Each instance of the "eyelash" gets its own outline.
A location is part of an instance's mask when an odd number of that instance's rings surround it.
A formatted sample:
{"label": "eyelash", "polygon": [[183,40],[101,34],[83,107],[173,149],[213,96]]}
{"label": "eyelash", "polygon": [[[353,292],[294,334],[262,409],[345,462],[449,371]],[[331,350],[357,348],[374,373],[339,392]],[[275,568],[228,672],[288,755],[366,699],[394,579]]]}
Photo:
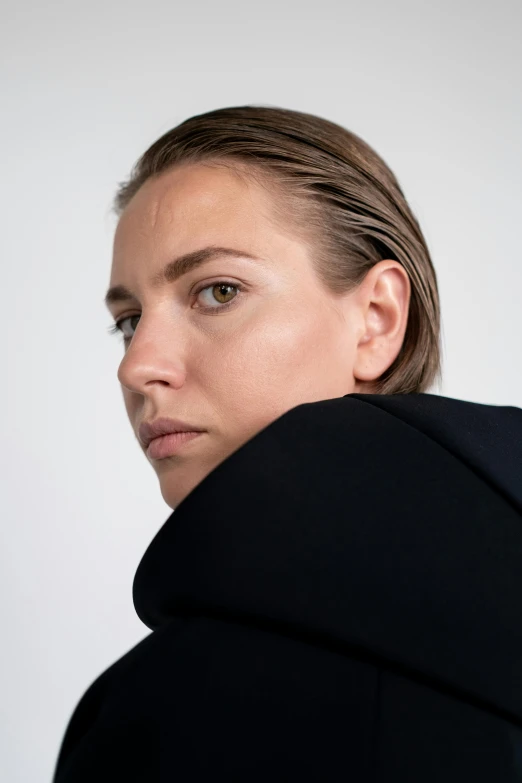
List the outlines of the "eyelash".
{"label": "eyelash", "polygon": [[[207,283],[194,291],[195,296],[208,288],[213,288],[222,285],[237,289],[239,293],[244,290],[243,286],[226,280],[219,280],[209,284]],[[212,314],[221,311],[229,309],[236,301],[240,297],[236,296],[229,302],[218,306],[212,307],[209,306],[201,308],[197,308],[208,314]],[[128,319],[135,317],[135,315],[129,315],[120,319],[110,326],[108,330],[110,334],[122,333],[124,342],[128,341],[132,338],[126,338],[120,325]]]}

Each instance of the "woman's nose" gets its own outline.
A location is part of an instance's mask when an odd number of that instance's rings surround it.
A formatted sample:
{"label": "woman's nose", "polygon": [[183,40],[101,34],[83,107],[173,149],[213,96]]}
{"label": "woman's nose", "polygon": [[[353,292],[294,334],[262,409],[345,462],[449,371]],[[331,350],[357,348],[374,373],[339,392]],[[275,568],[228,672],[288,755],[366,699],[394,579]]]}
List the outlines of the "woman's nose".
{"label": "woman's nose", "polygon": [[141,335],[142,339],[138,339],[135,333],[118,368],[117,376],[121,385],[133,392],[144,394],[150,384],[159,383],[170,385],[177,388],[183,385],[185,377],[185,368],[180,346],[174,341],[161,338],[151,339],[146,339]]}

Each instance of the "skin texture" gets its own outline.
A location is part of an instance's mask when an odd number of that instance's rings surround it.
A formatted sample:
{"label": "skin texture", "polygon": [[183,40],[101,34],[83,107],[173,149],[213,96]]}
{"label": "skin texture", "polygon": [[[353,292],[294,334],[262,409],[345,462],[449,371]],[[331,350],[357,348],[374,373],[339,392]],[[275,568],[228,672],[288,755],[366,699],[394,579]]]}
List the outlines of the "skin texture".
{"label": "skin texture", "polygon": [[[229,167],[202,163],[179,165],[142,185],[121,215],[115,232],[110,285],[123,285],[132,291],[136,301],[109,304],[114,321],[129,317],[122,327],[129,339],[117,373],[128,416],[137,438],[139,423],[163,416],[178,418],[206,431],[174,455],[150,462],[159,479],[163,499],[174,510],[196,485],[223,460],[271,422],[298,404],[340,397],[350,393],[372,393],[371,384],[394,362],[404,339],[410,293],[409,277],[399,262],[385,259],[372,268],[357,289],[343,296],[326,291],[312,267],[309,245],[300,239],[297,228],[277,226],[271,212],[272,196],[260,183],[241,176]],[[150,286],[149,276],[177,256],[209,245],[236,248],[262,258],[261,263],[229,256],[216,259],[159,288]],[[212,288],[220,282],[243,286],[242,290]],[[223,307],[231,300],[233,305],[216,313],[205,312],[204,307]],[[203,283],[208,287],[196,294]]]}

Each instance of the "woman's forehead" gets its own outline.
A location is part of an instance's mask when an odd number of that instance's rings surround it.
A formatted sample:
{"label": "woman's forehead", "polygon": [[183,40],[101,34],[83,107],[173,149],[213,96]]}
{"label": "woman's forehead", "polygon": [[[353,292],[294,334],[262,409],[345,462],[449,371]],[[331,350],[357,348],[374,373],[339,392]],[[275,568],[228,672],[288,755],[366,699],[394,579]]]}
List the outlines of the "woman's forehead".
{"label": "woman's forehead", "polygon": [[269,195],[260,185],[239,175],[228,166],[214,165],[199,163],[176,167],[146,181],[137,192],[123,213],[119,225],[126,226],[130,223],[141,222],[156,228],[162,220],[168,224],[177,219],[186,219],[197,213],[197,215],[229,212],[231,218],[255,211],[258,215],[260,206],[268,207]]}
{"label": "woman's forehead", "polygon": [[273,219],[270,196],[264,187],[239,175],[228,167],[203,164],[192,164],[177,167],[149,180],[140,188],[121,215],[114,237],[113,262],[152,252],[171,255],[189,252],[204,245],[237,246],[252,254],[261,254],[272,251],[278,235],[299,239],[289,226],[287,232]]}

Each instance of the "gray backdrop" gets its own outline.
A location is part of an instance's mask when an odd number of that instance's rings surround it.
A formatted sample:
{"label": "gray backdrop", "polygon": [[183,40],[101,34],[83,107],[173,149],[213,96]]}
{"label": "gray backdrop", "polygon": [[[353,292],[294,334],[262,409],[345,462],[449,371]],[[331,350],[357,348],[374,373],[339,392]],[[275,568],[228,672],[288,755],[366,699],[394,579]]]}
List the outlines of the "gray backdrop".
{"label": "gray backdrop", "polygon": [[521,328],[522,269],[520,243],[522,192],[521,1],[355,2],[199,2],[92,0],[88,3],[25,0],[1,5],[2,152],[0,245],[5,376],[2,385],[1,597],[3,614],[0,780],[12,783],[50,780],[65,727],[81,695],[99,674],[149,633],[134,612],[131,591],[133,576],[147,544],[171,512],[161,497],[157,479],[131,433],[116,374],[123,347],[105,331],[111,320],[101,301],[109,281],[111,247],[115,220],[108,212],[115,187],[146,147],[166,130],[195,113],[230,105],[261,103],[312,112],[344,125],[368,141],[394,170],[425,234],[439,278],[443,318],[443,385],[434,392],[472,401],[522,407]]}

